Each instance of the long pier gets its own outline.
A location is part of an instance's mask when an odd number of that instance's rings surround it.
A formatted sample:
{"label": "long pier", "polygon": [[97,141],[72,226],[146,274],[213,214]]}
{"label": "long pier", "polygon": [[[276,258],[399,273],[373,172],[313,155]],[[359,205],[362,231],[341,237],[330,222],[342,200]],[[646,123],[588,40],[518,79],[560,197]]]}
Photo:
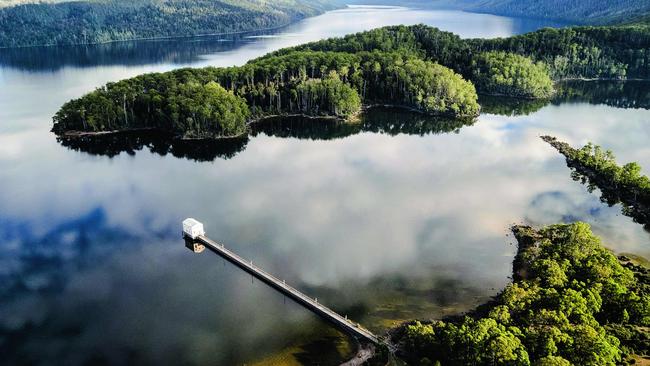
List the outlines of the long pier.
{"label": "long pier", "polygon": [[194,239],[184,232],[187,247],[195,252],[200,252],[207,248],[241,269],[283,294],[348,334],[360,340],[370,342],[376,345],[382,344],[388,346],[390,350],[393,348],[389,343],[385,342],[371,332],[360,325],[340,315],[326,306],[320,303],[314,298],[308,296],[274,276],[254,265],[252,261],[247,261],[235,253],[229,250],[222,244],[217,243],[204,235],[197,235]]}

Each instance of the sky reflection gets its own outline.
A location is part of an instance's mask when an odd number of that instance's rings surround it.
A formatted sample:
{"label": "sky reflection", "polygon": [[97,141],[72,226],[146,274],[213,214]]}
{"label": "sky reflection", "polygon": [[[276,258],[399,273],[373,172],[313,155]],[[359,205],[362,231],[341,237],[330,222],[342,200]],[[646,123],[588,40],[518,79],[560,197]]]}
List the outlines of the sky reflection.
{"label": "sky reflection", "polygon": [[[329,364],[342,357],[345,342],[337,332],[276,293],[209,253],[194,255],[186,250],[180,237],[180,221],[189,215],[205,222],[208,234],[254,262],[378,332],[404,319],[438,317],[467,310],[499,291],[509,280],[514,247],[507,230],[512,223],[524,222],[537,225],[577,219],[587,221],[612,249],[650,256],[650,235],[615,208],[604,205],[582,185],[573,181],[562,157],[537,136],[548,133],[577,146],[591,140],[615,151],[620,162],[637,161],[647,169],[650,165],[650,118],[648,110],[589,104],[575,100],[530,108],[527,115],[484,114],[473,124],[434,133],[392,133],[390,128],[366,129],[332,140],[287,138],[277,133],[259,131],[234,157],[200,162],[143,150],[131,155],[122,153],[112,158],[64,148],[49,131],[52,116],[62,103],[109,81],[152,71],[163,71],[179,66],[165,58],[165,62],[103,63],[79,67],[64,63],[48,71],[2,65],[0,77],[0,358],[7,361],[49,361],[54,364],[108,363],[167,364],[239,364],[278,355],[305,362],[326,355]],[[504,36],[517,30],[511,21],[501,17],[393,9],[353,9],[301,22],[278,38],[256,39],[236,50],[203,56],[199,64],[236,65],[277,47],[396,22],[424,22],[453,30],[458,21],[467,36]]]}

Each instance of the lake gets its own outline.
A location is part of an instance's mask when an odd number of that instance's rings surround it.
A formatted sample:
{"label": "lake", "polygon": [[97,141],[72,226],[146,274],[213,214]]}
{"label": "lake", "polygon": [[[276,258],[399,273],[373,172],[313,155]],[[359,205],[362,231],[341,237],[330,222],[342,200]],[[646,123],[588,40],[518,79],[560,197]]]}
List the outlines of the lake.
{"label": "lake", "polygon": [[11,364],[243,364],[336,365],[355,351],[355,343],[311,314],[211,253],[194,254],[186,249],[180,236],[182,219],[192,216],[204,222],[208,235],[268,271],[374,331],[380,332],[411,318],[437,318],[466,311],[494,296],[510,281],[512,260],[516,249],[508,228],[516,222],[537,225],[585,220],[613,251],[650,257],[650,233],[621,213],[620,206],[609,207],[572,178],[562,156],[538,137],[547,133],[577,146],[591,141],[614,151],[619,162],[638,161],[650,174],[650,82],[576,82],[561,85],[574,91],[547,103],[482,98],[483,114],[472,124],[438,120],[393,110],[371,110],[355,125],[297,119],[268,121],[254,127],[252,137],[226,146],[169,146],[148,135],[90,145],[61,144],[50,131],[52,114],[65,102],[107,82],[145,73],[191,66],[240,64],[278,48],[388,25],[425,23],[469,37],[500,37],[559,24],[481,14],[391,7],[353,7],[320,15],[272,32],[226,36],[115,43],[95,46],[0,50],[0,358]]}

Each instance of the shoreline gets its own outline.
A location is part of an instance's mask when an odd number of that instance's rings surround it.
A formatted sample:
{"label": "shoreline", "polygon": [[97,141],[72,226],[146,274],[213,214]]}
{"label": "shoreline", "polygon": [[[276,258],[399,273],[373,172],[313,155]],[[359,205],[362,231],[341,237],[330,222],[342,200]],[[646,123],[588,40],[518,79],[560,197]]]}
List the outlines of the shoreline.
{"label": "shoreline", "polygon": [[317,116],[299,113],[273,114],[261,116],[246,121],[247,130],[239,135],[227,136],[199,137],[184,137],[175,135],[171,132],[155,127],[134,128],[118,130],[102,131],[89,131],[71,130],[60,133],[52,131],[58,138],[69,139],[79,139],[133,133],[152,132],[169,133],[171,140],[184,141],[212,141],[229,140],[245,138],[250,132],[250,126],[270,119],[279,118],[302,118],[316,121],[321,120],[338,121],[342,123],[358,123],[360,115],[369,110],[377,108],[398,109],[410,112],[417,113],[427,116],[442,118],[451,118],[459,120],[470,119],[476,119],[480,115],[472,116],[456,116],[441,113],[437,114],[432,114],[412,107],[396,104],[378,104],[373,104],[363,105],[359,111],[347,117],[328,115]]}
{"label": "shoreline", "polygon": [[[543,242],[544,236],[540,234],[540,229],[549,226],[532,226],[516,224],[510,227],[510,232],[516,240],[517,249],[512,262],[512,278],[510,282],[504,289],[510,284],[515,284],[529,280],[529,270],[532,263],[530,258],[526,258],[526,252],[539,246],[539,242]],[[422,324],[431,324],[438,322],[452,323],[461,321],[465,317],[477,319],[486,317],[491,309],[497,304],[504,290],[501,291],[485,302],[478,305],[470,311],[454,315],[450,315],[437,319],[411,319],[387,330],[382,336],[386,336],[396,348],[395,356],[404,359],[409,359],[409,354],[405,353],[402,341],[408,326],[413,325],[418,322]],[[632,271],[634,275],[647,281],[650,279],[650,260],[638,255],[632,255],[622,252],[616,253],[601,243],[602,248],[612,254],[621,266]]]}
{"label": "shoreline", "polygon": [[[99,42],[84,43],[50,44],[23,45],[17,46],[0,46],[0,50],[35,48],[68,47],[92,46],[126,42],[141,41],[152,41],[207,37],[233,35],[257,32],[262,32],[276,30],[286,27],[306,19],[312,18],[332,11],[350,8],[368,6],[370,5],[349,4],[345,4],[313,15],[294,19],[283,24],[269,27],[255,29],[227,32],[204,33],[187,35],[174,35],[143,37],[139,37],[124,39],[118,39]],[[537,20],[549,20],[546,18],[534,18],[523,16],[504,15],[479,11],[466,10],[461,8],[449,8],[443,7],[425,8],[420,9],[440,10],[454,10],[468,13],[492,15],[514,18]],[[400,6],[386,5],[387,8],[406,8],[419,9],[414,6]],[[559,24],[567,21],[562,21],[550,20]],[[569,23],[563,26],[570,26],[573,24]],[[579,23],[574,25],[580,26]]]}
{"label": "shoreline", "polygon": [[185,137],[177,136],[170,132],[163,129],[152,127],[147,128],[134,128],[121,130],[99,131],[82,131],[76,130],[66,131],[60,134],[52,131],[59,138],[73,140],[77,139],[101,137],[106,136],[113,136],[123,134],[136,133],[153,132],[165,134],[169,134],[170,140],[181,141],[207,141],[232,140],[244,138],[248,135],[248,131],[238,135],[228,136],[200,137]]}
{"label": "shoreline", "polygon": [[220,36],[234,35],[259,32],[264,32],[276,30],[287,27],[303,20],[321,15],[331,10],[311,16],[301,18],[297,18],[289,22],[284,23],[280,25],[270,27],[246,30],[229,32],[206,33],[190,35],[176,35],[164,36],[142,37],[123,39],[119,39],[100,42],[84,43],[56,44],[25,45],[21,46],[0,46],[0,50],[2,50],[36,48],[71,47],[88,46],[94,46],[126,42],[149,41],[155,41],[170,40],[186,38],[194,38]]}
{"label": "shoreline", "polygon": [[639,81],[650,81],[650,78],[622,78],[624,79],[618,78],[563,78],[556,81],[554,82],[558,83],[575,81],[588,82],[601,81],[616,82]]}
{"label": "shoreline", "polygon": [[376,355],[376,349],[374,345],[361,343],[357,340],[353,338],[351,338],[357,345],[357,352],[348,360],[340,364],[339,366],[361,366],[371,359]]}

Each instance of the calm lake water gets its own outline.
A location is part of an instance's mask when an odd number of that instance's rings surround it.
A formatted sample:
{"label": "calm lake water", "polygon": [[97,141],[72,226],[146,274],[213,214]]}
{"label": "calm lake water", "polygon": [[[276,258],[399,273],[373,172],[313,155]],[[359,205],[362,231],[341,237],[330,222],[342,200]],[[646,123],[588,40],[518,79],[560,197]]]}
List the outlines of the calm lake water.
{"label": "calm lake water", "polygon": [[143,73],[189,66],[241,64],[274,49],[391,24],[426,23],[470,37],[507,36],[554,24],[469,13],[385,7],[359,7],[328,13],[267,34],[122,43],[85,47],[0,50],[0,359],[11,364],[255,364],[337,364],[355,349],[345,336],[211,253],[196,255],[186,250],[180,237],[180,220],[190,216],[205,222],[209,236],[342,313],[378,332],[409,318],[435,318],[468,310],[497,293],[509,280],[515,247],[507,229],[513,223],[543,224],[581,220],[589,222],[612,250],[650,256],[650,234],[578,183],[573,181],[562,157],[537,137],[549,133],[576,146],[591,141],[614,150],[620,162],[635,161],[650,168],[650,84],[641,82],[615,83],[573,83],[564,86],[576,92],[547,104],[483,99],[484,114],[471,126],[393,111],[372,111],[357,125],[277,119],[258,126],[250,139],[219,150],[167,146],[140,138],[99,146],[62,146],[50,131],[51,117],[63,103],[107,82]]}

